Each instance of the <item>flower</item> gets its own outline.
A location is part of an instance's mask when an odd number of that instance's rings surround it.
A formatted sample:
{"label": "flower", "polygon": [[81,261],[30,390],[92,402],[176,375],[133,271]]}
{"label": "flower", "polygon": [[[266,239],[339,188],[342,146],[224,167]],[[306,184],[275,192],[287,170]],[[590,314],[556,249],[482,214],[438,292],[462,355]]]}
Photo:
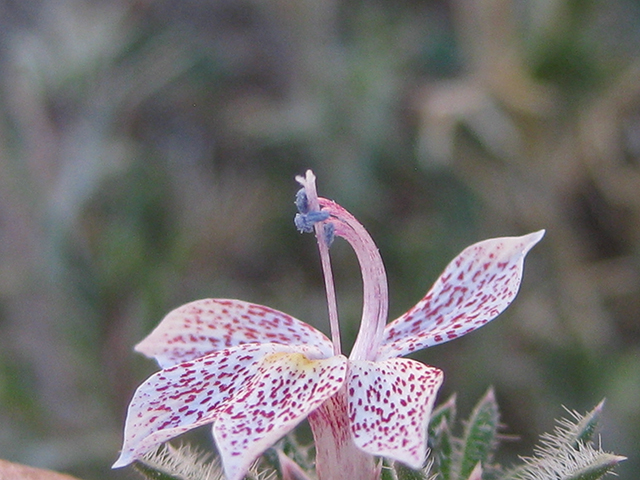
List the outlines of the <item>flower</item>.
{"label": "flower", "polygon": [[[299,212],[294,222],[301,231],[315,231],[325,275],[332,340],[306,323],[271,308],[238,300],[208,299],[191,302],[169,313],[149,336],[136,346],[136,350],[156,359],[163,369],[150,377],[137,389],[128,409],[122,453],[113,468],[127,465],[169,439],[201,425],[212,424],[214,437],[228,480],[240,480],[255,459],[304,419],[308,417],[315,439],[317,472],[320,480],[347,478],[373,480],[380,477],[380,466],[374,456],[383,456],[419,469],[425,460],[427,424],[444,374],[438,369],[401,356],[467,334],[496,317],[512,302],[520,285],[525,254],[544,236],[542,231],[519,237],[496,238],[470,246],[454,259],[419,304],[387,325],[388,294],[386,276],[380,255],[369,234],[350,213],[334,202],[317,196],[314,176],[309,170],[305,177],[297,177],[303,187],[295,198]],[[359,333],[348,358],[341,353],[339,327],[328,250],[335,236],[345,238],[355,250],[363,275],[363,313]]]}

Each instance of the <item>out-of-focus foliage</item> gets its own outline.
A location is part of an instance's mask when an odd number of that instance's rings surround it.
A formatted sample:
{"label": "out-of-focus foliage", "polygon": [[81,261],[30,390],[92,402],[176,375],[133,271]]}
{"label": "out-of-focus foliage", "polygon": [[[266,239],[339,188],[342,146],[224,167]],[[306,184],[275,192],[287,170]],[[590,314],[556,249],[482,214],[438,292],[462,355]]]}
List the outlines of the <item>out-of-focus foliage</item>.
{"label": "out-of-focus foliage", "polygon": [[[137,478],[129,471],[108,471],[120,445],[124,410],[136,384],[155,368],[131,349],[172,307],[205,296],[242,298],[274,306],[322,328],[326,325],[321,278],[313,242],[294,231],[294,176],[312,167],[322,195],[335,198],[362,220],[377,241],[389,271],[393,314],[404,311],[419,299],[449,259],[468,244],[484,238],[547,229],[545,240],[529,258],[522,292],[509,312],[471,337],[424,352],[421,357],[446,369],[445,394],[457,390],[462,410],[493,383],[506,425],[523,436],[508,453],[527,453],[538,434],[550,428],[562,405],[583,411],[607,396],[603,447],[630,457],[618,471],[624,479],[640,469],[636,446],[640,441],[640,15],[638,1],[366,0],[180,0],[27,0],[0,2],[0,457],[65,471],[86,479]],[[344,335],[353,337],[359,317],[360,287],[354,257],[338,242],[333,250]]]}

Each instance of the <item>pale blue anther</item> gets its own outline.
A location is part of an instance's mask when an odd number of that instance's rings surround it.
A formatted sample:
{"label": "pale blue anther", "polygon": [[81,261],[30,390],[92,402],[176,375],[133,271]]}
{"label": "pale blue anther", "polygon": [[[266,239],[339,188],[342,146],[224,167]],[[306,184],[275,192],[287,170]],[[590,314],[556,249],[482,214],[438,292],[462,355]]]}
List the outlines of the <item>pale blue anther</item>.
{"label": "pale blue anther", "polygon": [[329,223],[324,224],[324,238],[327,246],[330,247],[332,244],[335,237],[335,225],[331,222],[327,222]]}
{"label": "pale blue anther", "polygon": [[298,210],[300,214],[305,214],[309,213],[309,207],[308,198],[306,192],[304,188],[301,188],[296,194],[296,198],[295,203]]}
{"label": "pale blue anther", "polygon": [[313,232],[315,223],[323,221],[330,217],[328,212],[318,211],[312,211],[305,214],[299,213],[294,217],[294,222],[298,230],[302,233],[309,233]]}

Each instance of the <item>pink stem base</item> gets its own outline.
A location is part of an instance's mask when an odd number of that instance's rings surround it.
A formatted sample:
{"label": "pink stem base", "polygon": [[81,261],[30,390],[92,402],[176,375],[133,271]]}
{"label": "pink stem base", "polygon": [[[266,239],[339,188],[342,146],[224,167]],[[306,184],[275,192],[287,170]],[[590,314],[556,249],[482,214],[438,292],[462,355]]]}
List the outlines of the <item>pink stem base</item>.
{"label": "pink stem base", "polygon": [[354,444],[351,434],[347,412],[346,392],[344,388],[309,415],[308,420],[313,432],[316,450],[316,470],[319,480],[380,480],[381,465],[373,456],[362,451]]}

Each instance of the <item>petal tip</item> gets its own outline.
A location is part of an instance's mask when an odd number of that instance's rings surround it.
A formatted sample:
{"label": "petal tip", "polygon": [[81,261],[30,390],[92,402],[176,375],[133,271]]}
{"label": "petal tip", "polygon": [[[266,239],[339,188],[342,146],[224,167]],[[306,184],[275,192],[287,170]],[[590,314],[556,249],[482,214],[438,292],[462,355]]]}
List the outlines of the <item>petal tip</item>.
{"label": "petal tip", "polygon": [[153,358],[153,354],[150,351],[148,347],[148,343],[145,338],[134,346],[133,350],[144,355],[148,357],[149,358]]}
{"label": "petal tip", "polygon": [[540,230],[529,234],[528,237],[530,237],[532,245],[534,245],[540,241],[544,236],[546,233],[546,229],[542,229]]}
{"label": "petal tip", "polygon": [[130,454],[126,454],[123,452],[116,461],[111,467],[113,469],[121,468],[126,466],[132,463],[133,459]]}
{"label": "petal tip", "polygon": [[520,237],[512,237],[514,241],[521,240],[522,242],[520,249],[523,256],[524,256],[538,243],[539,243],[546,233],[546,229],[542,229],[537,231],[524,235]]}

